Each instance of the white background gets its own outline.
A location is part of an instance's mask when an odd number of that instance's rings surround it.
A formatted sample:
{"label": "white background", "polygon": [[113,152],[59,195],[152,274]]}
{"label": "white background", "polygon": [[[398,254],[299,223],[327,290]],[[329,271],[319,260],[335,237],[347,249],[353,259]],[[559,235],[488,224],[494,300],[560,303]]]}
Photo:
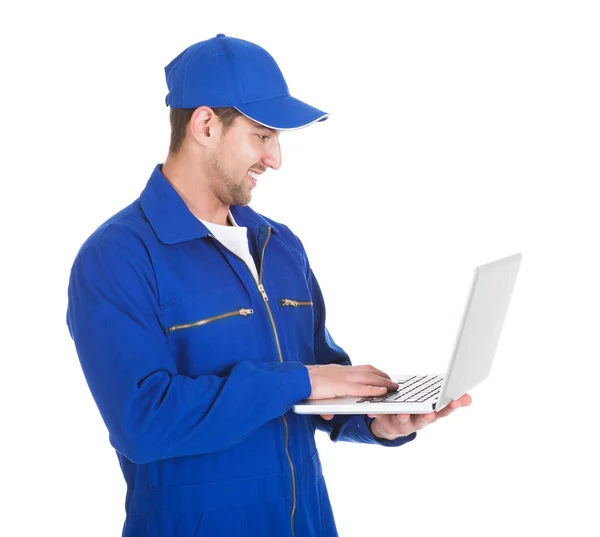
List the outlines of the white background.
{"label": "white background", "polygon": [[302,238],[326,297],[330,332],[357,364],[371,363],[388,372],[407,370],[443,371],[449,358],[474,266],[521,250],[523,262],[490,378],[473,391],[473,405],[422,431],[415,442],[397,449],[331,442],[322,432],[316,436],[341,537],[385,534],[470,536],[521,535],[600,535],[597,513],[599,472],[596,399],[599,368],[598,198],[600,123],[600,17],[597,2],[554,1],[288,2],[33,2],[2,8],[2,194],[0,198],[2,245],[2,488],[9,497],[0,520],[0,535],[118,536],[123,524],[125,490],[117,459],[81,371],[65,322],[67,278],[79,246],[99,224],[139,196],[154,166],[166,157],[169,133],[164,66],[185,47],[221,32],[263,45],[279,62],[293,95],[331,113],[329,121],[282,136],[284,167],[262,179],[251,206],[288,225]]}

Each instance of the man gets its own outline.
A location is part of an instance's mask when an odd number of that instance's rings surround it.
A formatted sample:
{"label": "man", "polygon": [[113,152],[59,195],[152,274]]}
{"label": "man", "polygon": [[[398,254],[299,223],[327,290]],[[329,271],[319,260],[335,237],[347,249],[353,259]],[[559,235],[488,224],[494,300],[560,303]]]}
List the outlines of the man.
{"label": "man", "polygon": [[247,206],[263,172],[281,167],[280,131],[300,128],[327,118],[326,114],[290,96],[284,79],[272,56],[252,43],[220,35],[184,50],[165,68],[172,129],[170,152],[163,165],[157,165],[139,199],[101,225],[81,247],[71,271],[67,320],[86,379],[107,427],[127,484],[125,536],[334,536],[337,532],[313,434],[318,427],[333,439],[397,447],[414,439],[418,429],[471,400],[467,395],[433,416],[300,416],[290,410],[295,402],[343,395],[374,396],[399,388],[387,375],[371,366],[354,366],[326,330],[324,300],[300,240],[286,226],[258,214]]}

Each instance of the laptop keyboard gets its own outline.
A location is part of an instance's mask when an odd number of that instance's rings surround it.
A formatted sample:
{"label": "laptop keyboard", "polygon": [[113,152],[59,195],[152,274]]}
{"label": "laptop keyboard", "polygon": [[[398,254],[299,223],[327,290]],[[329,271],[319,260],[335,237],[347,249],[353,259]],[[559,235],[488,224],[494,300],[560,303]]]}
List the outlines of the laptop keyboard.
{"label": "laptop keyboard", "polygon": [[398,391],[389,392],[384,396],[378,396],[366,397],[359,400],[358,403],[366,402],[373,403],[421,403],[439,395],[444,376],[413,376],[405,379],[395,380],[399,385]]}

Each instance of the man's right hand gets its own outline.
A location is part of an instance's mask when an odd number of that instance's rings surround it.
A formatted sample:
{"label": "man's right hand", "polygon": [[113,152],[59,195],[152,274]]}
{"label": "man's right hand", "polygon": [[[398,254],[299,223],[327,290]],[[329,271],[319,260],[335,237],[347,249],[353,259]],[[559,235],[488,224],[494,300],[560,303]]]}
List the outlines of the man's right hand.
{"label": "man's right hand", "polygon": [[356,396],[360,397],[379,396],[386,394],[388,390],[397,390],[400,386],[391,380],[390,376],[370,365],[348,366],[336,364],[329,364],[325,365],[307,365],[312,391],[308,400],[316,400],[344,396]]}

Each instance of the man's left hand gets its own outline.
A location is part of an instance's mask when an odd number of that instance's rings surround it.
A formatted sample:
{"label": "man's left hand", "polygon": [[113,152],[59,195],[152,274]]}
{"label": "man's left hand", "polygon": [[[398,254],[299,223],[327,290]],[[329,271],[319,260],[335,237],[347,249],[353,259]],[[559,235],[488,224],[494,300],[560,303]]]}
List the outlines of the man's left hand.
{"label": "man's left hand", "polygon": [[453,401],[440,411],[426,414],[386,414],[368,415],[375,418],[371,424],[371,431],[375,437],[388,440],[394,440],[401,436],[406,436],[417,431],[441,418],[446,417],[459,407],[466,407],[471,404],[472,400],[470,395],[466,394],[458,399]]}
{"label": "man's left hand", "polygon": [[[446,417],[459,407],[468,407],[472,401],[471,395],[466,394],[458,399],[453,401],[440,411],[426,414],[380,414],[374,415],[370,414],[367,416],[375,418],[371,424],[371,431],[374,436],[381,439],[390,440],[394,440],[402,436],[406,436],[417,431],[441,418]],[[321,415],[324,419],[328,420],[332,419],[335,415]]]}

